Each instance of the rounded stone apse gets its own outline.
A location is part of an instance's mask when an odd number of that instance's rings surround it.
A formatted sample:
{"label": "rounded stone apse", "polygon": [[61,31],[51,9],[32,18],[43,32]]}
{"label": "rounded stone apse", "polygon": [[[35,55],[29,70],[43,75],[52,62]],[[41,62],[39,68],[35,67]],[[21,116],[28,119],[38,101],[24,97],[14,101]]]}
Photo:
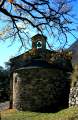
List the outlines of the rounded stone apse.
{"label": "rounded stone apse", "polygon": [[60,110],[68,107],[69,95],[70,87],[70,83],[69,74],[65,71],[54,68],[32,68],[28,69],[26,68],[22,68],[24,69],[19,69],[14,72],[13,75],[13,107],[17,109],[18,110],[28,111],[43,112],[56,112]]}

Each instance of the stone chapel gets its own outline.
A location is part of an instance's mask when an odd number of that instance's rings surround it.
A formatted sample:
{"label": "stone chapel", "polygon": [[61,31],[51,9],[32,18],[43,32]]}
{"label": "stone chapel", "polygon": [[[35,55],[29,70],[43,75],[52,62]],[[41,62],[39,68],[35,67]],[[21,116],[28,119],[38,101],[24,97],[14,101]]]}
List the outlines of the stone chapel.
{"label": "stone chapel", "polygon": [[32,37],[32,49],[18,56],[11,59],[10,60],[11,65],[10,84],[10,108],[14,108],[18,110],[30,111],[49,112],[55,112],[61,109],[68,107],[68,103],[70,87],[70,75],[72,71],[71,56],[68,54],[69,53],[52,51],[46,48],[47,37],[43,36],[45,35],[38,34]]}

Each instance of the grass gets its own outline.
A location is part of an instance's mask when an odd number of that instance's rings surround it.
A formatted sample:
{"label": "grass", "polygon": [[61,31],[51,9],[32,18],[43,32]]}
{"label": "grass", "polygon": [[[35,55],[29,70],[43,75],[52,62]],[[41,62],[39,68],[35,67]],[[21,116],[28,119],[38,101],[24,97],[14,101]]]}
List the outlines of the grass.
{"label": "grass", "polygon": [[1,117],[2,119],[0,120],[78,120],[78,107],[70,107],[70,108],[63,110],[60,111],[56,113],[43,113],[31,112],[27,111],[25,112],[19,111],[14,110],[16,109],[12,109],[6,110],[1,112]]}

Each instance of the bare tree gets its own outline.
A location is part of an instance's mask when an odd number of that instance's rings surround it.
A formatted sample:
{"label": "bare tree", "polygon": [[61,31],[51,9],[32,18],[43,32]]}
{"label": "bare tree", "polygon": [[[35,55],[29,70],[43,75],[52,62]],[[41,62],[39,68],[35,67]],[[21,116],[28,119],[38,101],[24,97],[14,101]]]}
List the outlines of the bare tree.
{"label": "bare tree", "polygon": [[[70,0],[18,0],[0,0],[0,20],[5,23],[4,24],[3,31],[1,28],[0,35],[0,39],[6,39],[10,38],[12,41],[13,43],[16,39],[20,40],[21,44],[21,46],[25,47],[27,46],[26,43],[29,42],[30,35],[28,31],[29,28],[27,27],[32,26],[32,29],[35,29],[38,33],[51,35],[52,37],[56,37],[56,40],[60,42],[60,45],[62,40],[63,42],[63,48],[66,44],[68,39],[67,36],[69,32],[73,37],[75,37],[72,31],[76,30],[75,29],[74,24],[73,26],[74,20],[71,12],[72,10],[72,8],[71,3],[74,1]],[[49,46],[51,50],[51,45],[48,44]],[[48,43],[48,41],[46,42]]]}

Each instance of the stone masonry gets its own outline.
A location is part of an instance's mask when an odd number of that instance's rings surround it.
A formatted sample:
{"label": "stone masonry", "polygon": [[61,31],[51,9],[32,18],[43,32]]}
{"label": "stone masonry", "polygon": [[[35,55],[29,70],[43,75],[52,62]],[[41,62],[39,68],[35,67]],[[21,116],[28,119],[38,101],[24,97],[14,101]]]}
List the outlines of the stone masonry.
{"label": "stone masonry", "polygon": [[32,68],[30,69],[20,69],[13,73],[13,107],[17,109],[18,110],[32,111],[47,112],[55,112],[61,109],[68,107],[69,92],[70,88],[70,79],[69,81],[67,72],[64,71],[60,69],[60,70],[56,68]]}
{"label": "stone masonry", "polygon": [[78,80],[77,80],[74,85],[74,87],[73,85],[70,89],[69,100],[69,106],[76,106],[77,105],[78,107]]}

